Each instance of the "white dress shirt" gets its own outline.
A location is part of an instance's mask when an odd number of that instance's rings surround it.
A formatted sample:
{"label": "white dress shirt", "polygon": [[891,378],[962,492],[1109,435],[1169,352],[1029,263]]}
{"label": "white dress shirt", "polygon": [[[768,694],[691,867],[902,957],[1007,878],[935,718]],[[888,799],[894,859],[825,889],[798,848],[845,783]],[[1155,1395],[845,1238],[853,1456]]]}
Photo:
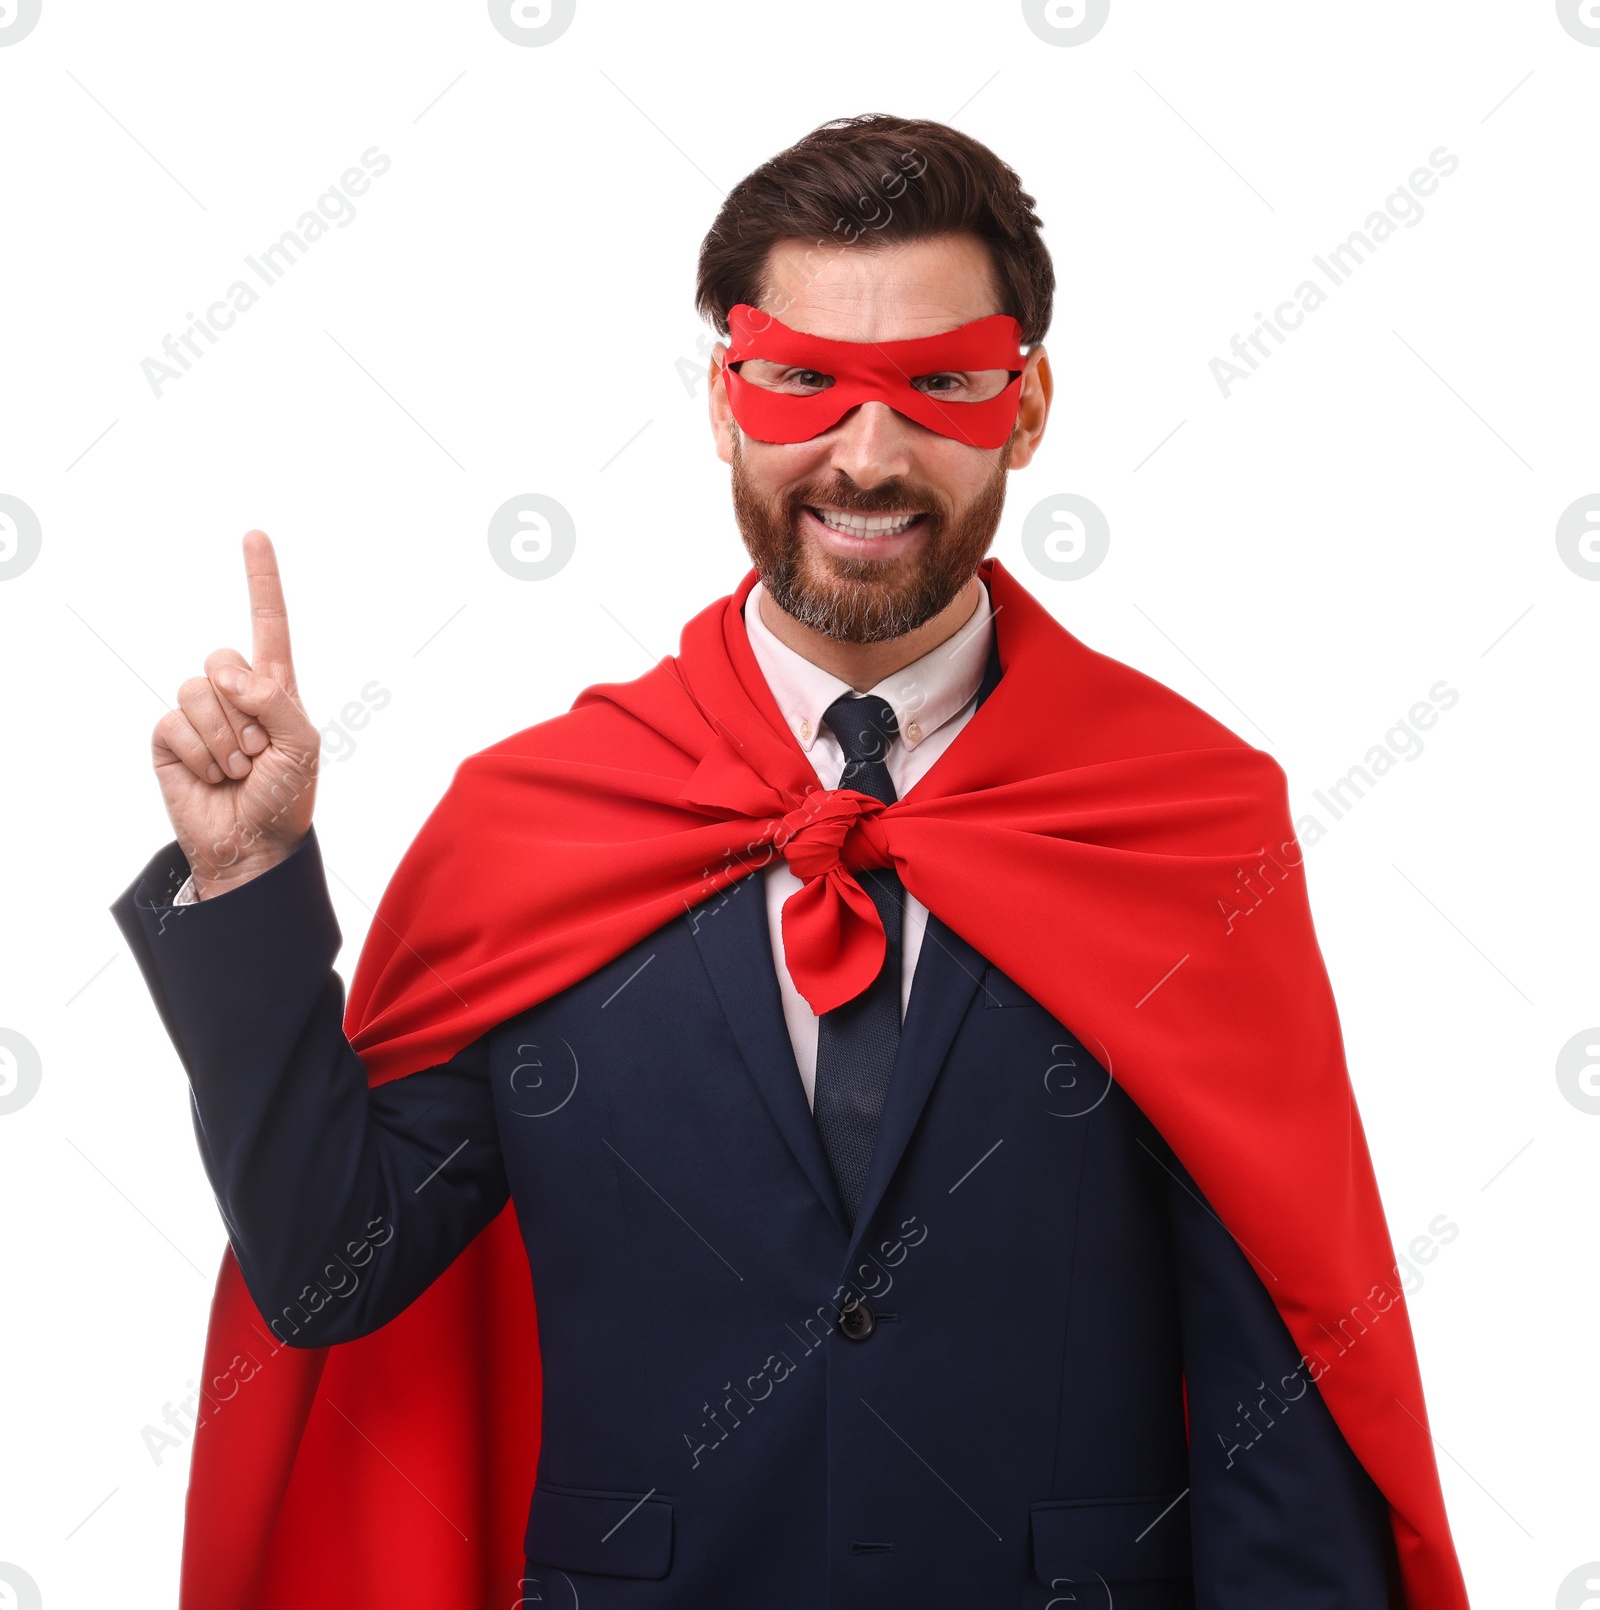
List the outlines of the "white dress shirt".
{"label": "white dress shirt", "polygon": [[[899,731],[884,758],[898,798],[905,798],[955,739],[972,715],[993,639],[992,611],[987,591],[980,582],[980,599],[969,621],[951,639],[882,681],[868,692],[884,699],[895,713]],[[854,694],[850,686],[782,643],[760,619],[759,603],[763,590],[758,582],[749,595],[743,613],[753,653],[779,708],[825,789],[838,788],[845,765],[843,750],[824,722],[825,710],[842,694]],[[785,1019],[808,1103],[813,1105],[818,1039],[817,1017],[795,986],[784,955],[781,921],[783,903],[803,885],[782,859],[775,859],[764,872],[769,934]],[[904,1016],[927,921],[927,909],[908,892],[905,897],[902,942],[901,1009]],[[197,901],[192,876],[175,896],[174,904],[185,905]]]}
{"label": "white dress shirt", "polygon": [[[952,638],[868,690],[891,705],[899,730],[885,762],[899,799],[904,799],[955,739],[974,712],[993,637],[992,612],[986,588],[980,583],[980,600],[970,620]],[[751,648],[776,702],[825,789],[838,788],[846,764],[842,749],[823,721],[825,710],[842,694],[854,693],[850,686],[783,644],[760,619],[759,600],[763,590],[758,582],[747,599],[744,616]],[[775,859],[764,872],[769,933],[785,1018],[808,1103],[813,1105],[818,1036],[817,1018],[792,981],[784,953],[781,925],[782,904],[803,885],[782,860]],[[927,921],[927,909],[908,892],[905,898],[902,943],[901,1005],[903,1018]]]}

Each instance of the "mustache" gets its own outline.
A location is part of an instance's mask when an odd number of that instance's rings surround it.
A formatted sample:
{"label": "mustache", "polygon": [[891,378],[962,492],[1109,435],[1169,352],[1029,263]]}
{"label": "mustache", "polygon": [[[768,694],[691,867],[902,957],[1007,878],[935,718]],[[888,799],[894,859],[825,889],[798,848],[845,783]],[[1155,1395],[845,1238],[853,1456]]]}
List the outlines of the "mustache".
{"label": "mustache", "polygon": [[889,481],[872,488],[862,488],[843,478],[825,483],[811,483],[798,488],[788,496],[789,513],[792,518],[804,507],[825,505],[864,515],[892,512],[926,513],[942,518],[946,512],[943,501],[929,490],[916,488],[903,481]]}

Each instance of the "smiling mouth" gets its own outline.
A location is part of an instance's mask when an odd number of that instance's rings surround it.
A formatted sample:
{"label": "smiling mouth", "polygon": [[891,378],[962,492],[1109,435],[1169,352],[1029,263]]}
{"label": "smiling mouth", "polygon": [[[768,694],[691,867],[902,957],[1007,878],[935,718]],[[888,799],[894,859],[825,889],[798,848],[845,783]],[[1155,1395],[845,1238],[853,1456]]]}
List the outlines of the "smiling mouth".
{"label": "smiling mouth", "polygon": [[828,529],[846,537],[869,540],[898,536],[915,527],[926,518],[925,512],[915,512],[863,515],[822,506],[806,505],[807,511]]}

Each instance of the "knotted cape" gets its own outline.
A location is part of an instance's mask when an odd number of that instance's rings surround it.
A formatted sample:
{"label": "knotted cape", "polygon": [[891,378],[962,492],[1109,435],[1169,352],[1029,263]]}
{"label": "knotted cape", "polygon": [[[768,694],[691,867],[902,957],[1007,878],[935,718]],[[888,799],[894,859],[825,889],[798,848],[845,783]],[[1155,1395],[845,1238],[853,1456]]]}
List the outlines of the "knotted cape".
{"label": "knotted cape", "polygon": [[[1079,642],[994,560],[985,561],[1003,676],[961,734],[907,797],[887,807],[851,790],[821,790],[756,666],[740,612],[755,576],[688,622],[678,652],[635,681],[587,689],[571,709],[466,760],[400,865],[375,916],[351,986],[345,1028],[375,1085],[441,1063],[493,1027],[584,978],[646,936],[781,855],[804,883],[782,912],[786,958],[800,990],[819,1013],[864,989],[883,957],[883,928],[855,873],[892,864],[909,892],[1077,1034],[1159,1129],[1258,1271],[1345,1438],[1390,1505],[1405,1610],[1465,1610],[1467,1601],[1444,1512],[1408,1317],[1312,920],[1281,767],[1172,690]],[[210,1317],[183,1558],[183,1610],[426,1604],[440,1610],[476,1610],[521,1577],[523,1531],[536,1468],[541,1391],[530,1271],[510,1204],[416,1302],[373,1335],[316,1352],[280,1346],[226,1253]]]}

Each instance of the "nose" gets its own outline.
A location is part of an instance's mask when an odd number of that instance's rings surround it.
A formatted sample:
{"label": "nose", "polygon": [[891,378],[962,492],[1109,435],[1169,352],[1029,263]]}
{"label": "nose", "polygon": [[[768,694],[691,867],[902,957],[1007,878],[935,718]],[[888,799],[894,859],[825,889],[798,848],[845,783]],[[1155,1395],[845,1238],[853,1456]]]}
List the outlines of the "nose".
{"label": "nose", "polygon": [[885,481],[911,475],[915,462],[914,438],[920,428],[881,401],[867,401],[853,409],[830,431],[830,465],[866,490]]}

